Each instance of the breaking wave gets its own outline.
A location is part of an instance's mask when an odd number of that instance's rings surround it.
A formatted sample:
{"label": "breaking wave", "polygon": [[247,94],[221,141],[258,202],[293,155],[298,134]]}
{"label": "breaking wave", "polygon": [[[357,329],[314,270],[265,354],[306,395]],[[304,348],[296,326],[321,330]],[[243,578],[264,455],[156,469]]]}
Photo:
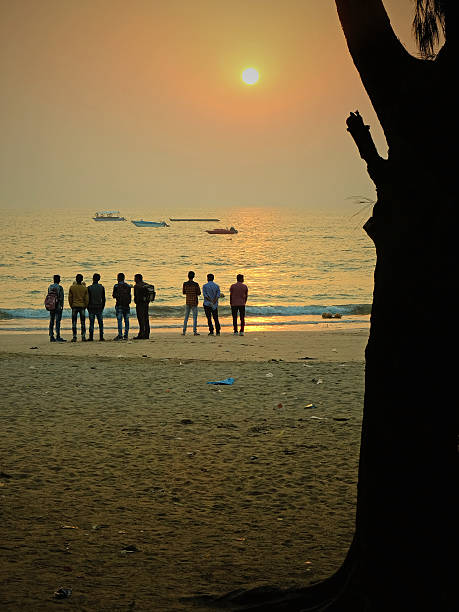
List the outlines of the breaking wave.
{"label": "breaking wave", "polygon": [[[266,318],[273,317],[312,316],[320,316],[325,312],[344,316],[361,315],[367,315],[371,313],[371,304],[346,304],[344,305],[303,305],[287,306],[277,305],[267,306],[247,305],[246,310],[247,315],[262,317]],[[0,312],[0,320],[23,319],[47,319],[49,315],[47,309],[20,308],[10,309],[2,308]],[[150,317],[160,319],[168,318],[173,319],[182,318],[184,311],[184,305],[152,305],[149,309]],[[104,318],[115,318],[115,310],[112,306],[104,310]],[[219,306],[219,312],[221,316],[229,316],[231,312],[230,306]],[[64,309],[63,318],[71,318],[71,309]],[[131,306],[131,312],[135,313],[135,307]]]}

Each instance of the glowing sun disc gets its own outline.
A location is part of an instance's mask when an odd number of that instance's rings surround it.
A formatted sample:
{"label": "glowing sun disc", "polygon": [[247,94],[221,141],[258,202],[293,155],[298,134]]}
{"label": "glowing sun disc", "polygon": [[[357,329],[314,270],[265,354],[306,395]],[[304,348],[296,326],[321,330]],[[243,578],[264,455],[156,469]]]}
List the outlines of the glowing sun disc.
{"label": "glowing sun disc", "polygon": [[259,75],[258,71],[254,68],[246,68],[242,73],[242,79],[246,84],[251,85],[256,84],[259,79]]}

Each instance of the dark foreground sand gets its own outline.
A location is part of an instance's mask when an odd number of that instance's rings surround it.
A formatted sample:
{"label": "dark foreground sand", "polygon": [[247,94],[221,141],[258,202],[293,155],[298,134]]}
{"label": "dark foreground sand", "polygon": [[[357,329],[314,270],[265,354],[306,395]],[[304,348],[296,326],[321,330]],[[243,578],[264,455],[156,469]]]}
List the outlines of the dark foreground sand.
{"label": "dark foreground sand", "polygon": [[[155,611],[198,610],[185,598],[268,584],[282,586],[303,585],[331,574],[340,564],[352,537],[363,390],[363,350],[367,331],[348,333],[259,334],[242,338],[181,338],[158,334],[150,342],[55,346],[32,336],[2,336],[0,347],[1,380],[0,495],[2,518],[0,526],[0,606],[2,610],[47,610],[66,609],[96,611],[131,610]],[[60,586],[73,589],[70,599],[55,601],[52,593]],[[233,386],[217,387],[205,383],[230,376],[236,379]],[[318,356],[316,360],[301,360],[301,356]]]}

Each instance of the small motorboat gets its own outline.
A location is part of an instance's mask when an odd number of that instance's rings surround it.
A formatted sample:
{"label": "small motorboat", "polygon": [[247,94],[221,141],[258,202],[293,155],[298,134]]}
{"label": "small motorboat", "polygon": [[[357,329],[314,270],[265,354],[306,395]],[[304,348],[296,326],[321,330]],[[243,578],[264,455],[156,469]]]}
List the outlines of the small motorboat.
{"label": "small motorboat", "polygon": [[171,227],[164,221],[159,222],[151,221],[145,221],[141,219],[142,220],[133,220],[131,221],[135,226],[140,227],[148,227],[152,228],[165,227]]}
{"label": "small motorboat", "polygon": [[120,212],[118,211],[98,211],[100,212],[96,212],[94,217],[93,218],[94,221],[126,221],[125,217],[120,216]]}
{"label": "small motorboat", "polygon": [[229,229],[227,228],[218,228],[211,230],[206,230],[207,233],[212,234],[237,234],[238,232],[232,225]]}

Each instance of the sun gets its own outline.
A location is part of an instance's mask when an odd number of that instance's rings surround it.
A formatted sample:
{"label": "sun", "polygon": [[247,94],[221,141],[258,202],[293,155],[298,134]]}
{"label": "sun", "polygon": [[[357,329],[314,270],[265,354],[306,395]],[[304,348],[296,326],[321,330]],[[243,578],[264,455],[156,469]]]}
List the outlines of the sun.
{"label": "sun", "polygon": [[259,79],[259,75],[258,71],[254,68],[253,67],[249,67],[242,72],[242,78],[243,82],[249,85],[253,85],[257,83]]}

